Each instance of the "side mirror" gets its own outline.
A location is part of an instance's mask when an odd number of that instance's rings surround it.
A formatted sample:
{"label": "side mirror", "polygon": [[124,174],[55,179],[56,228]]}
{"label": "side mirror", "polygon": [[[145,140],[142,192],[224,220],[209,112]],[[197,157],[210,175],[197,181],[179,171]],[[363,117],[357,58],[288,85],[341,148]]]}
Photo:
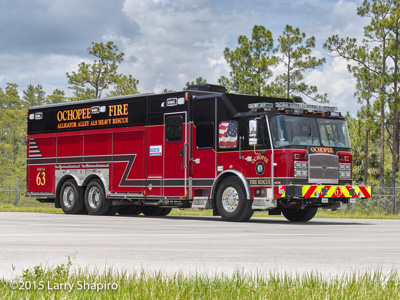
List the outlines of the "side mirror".
{"label": "side mirror", "polygon": [[249,121],[249,145],[251,146],[255,146],[257,145],[258,129],[257,123],[257,119],[254,119]]}

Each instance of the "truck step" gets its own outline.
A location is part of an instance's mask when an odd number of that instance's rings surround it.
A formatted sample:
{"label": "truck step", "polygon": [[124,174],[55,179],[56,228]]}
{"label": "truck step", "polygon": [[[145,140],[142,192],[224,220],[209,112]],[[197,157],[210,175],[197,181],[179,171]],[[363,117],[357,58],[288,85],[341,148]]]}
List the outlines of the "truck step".
{"label": "truck step", "polygon": [[192,204],[192,208],[209,209],[213,208],[212,207],[211,200],[206,197],[194,197],[193,200]]}
{"label": "truck step", "polygon": [[277,200],[264,197],[255,197],[252,205],[252,209],[255,210],[266,210],[273,209],[277,207]]}

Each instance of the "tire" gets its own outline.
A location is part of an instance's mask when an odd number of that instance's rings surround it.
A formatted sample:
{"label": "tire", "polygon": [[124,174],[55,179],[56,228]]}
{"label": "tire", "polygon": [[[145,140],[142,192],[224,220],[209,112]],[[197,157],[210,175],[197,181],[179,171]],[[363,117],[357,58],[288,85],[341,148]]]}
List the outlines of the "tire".
{"label": "tire", "polygon": [[116,215],[119,211],[120,207],[119,205],[112,205],[110,210],[107,214],[107,215],[112,216]]}
{"label": "tire", "polygon": [[60,205],[62,209],[65,214],[81,214],[84,210],[84,206],[83,193],[82,189],[77,186],[74,180],[70,179],[63,183],[62,187],[61,187],[59,196],[60,198]]}
{"label": "tire", "polygon": [[120,215],[137,215],[141,213],[140,206],[132,205],[122,205],[119,210],[118,213]]}
{"label": "tire", "polygon": [[318,210],[318,207],[306,207],[302,209],[298,208],[299,209],[284,208],[282,209],[282,213],[286,219],[292,222],[306,222],[312,219],[316,214]]}
{"label": "tire", "polygon": [[85,206],[89,214],[94,215],[108,215],[111,211],[111,201],[107,201],[105,197],[105,192],[101,181],[97,179],[90,181],[87,187],[85,193]]}
{"label": "tire", "polygon": [[158,206],[145,206],[141,207],[141,212],[146,216],[161,216],[164,211],[164,209]]}
{"label": "tire", "polygon": [[163,208],[163,211],[158,215],[161,216],[167,216],[172,210],[172,208]]}
{"label": "tire", "polygon": [[247,200],[245,196],[244,187],[242,181],[237,177],[228,177],[223,181],[219,187],[217,192],[216,203],[217,209],[222,219],[227,221],[240,222],[244,222],[250,219],[254,212],[251,207],[253,201]]}

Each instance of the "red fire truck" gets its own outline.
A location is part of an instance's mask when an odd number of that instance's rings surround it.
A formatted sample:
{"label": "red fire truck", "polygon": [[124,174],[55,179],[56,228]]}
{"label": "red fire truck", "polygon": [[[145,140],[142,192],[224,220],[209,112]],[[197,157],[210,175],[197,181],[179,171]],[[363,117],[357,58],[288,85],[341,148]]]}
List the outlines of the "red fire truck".
{"label": "red fire truck", "polygon": [[190,87],[187,91],[164,94],[144,94],[34,107],[28,111],[27,196],[42,202],[53,202],[67,214],[126,215],[143,214],[149,216],[165,216],[174,208],[189,208],[212,209],[213,213],[229,221],[246,221],[257,211],[269,211],[270,216],[283,214],[290,221],[304,222],[313,218],[319,208],[336,210],[360,198],[371,197],[371,187],[352,185],[352,154],[349,136],[345,120],[335,107],[304,104],[296,100],[225,93],[225,87],[207,84]]}

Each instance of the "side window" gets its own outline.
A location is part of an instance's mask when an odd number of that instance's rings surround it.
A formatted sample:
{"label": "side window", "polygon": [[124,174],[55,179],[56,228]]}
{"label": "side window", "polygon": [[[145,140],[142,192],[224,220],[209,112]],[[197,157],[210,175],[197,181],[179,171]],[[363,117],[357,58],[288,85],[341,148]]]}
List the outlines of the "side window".
{"label": "side window", "polygon": [[197,148],[212,148],[212,147],[214,143],[214,124],[212,123],[199,123],[196,127],[196,144]]}
{"label": "side window", "polygon": [[238,140],[238,122],[236,121],[225,121],[219,123],[219,147],[222,148],[234,148],[237,146]]}
{"label": "side window", "polygon": [[182,128],[183,120],[182,116],[171,116],[166,118],[166,140],[169,142],[174,142],[181,141],[182,139]]}

